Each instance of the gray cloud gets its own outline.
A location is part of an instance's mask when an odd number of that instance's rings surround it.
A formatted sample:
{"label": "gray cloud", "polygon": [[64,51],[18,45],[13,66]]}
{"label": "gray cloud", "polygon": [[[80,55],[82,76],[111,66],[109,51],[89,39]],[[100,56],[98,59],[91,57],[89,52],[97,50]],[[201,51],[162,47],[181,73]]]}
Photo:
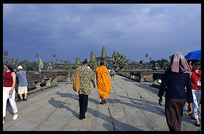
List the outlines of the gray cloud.
{"label": "gray cloud", "polygon": [[[31,60],[35,59],[34,54],[38,52],[42,57],[46,61],[52,60],[49,55],[56,54],[59,59],[66,60],[67,57],[70,61],[75,61],[75,57],[89,58],[92,50],[94,50],[97,56],[100,56],[102,46],[105,45],[109,56],[111,57],[114,50],[118,51],[125,55],[129,59],[138,61],[145,58],[144,54],[148,52],[150,57],[154,59],[168,58],[168,56],[177,51],[181,51],[184,55],[191,51],[201,49],[201,4],[3,4],[3,40],[4,38],[3,49],[8,51],[10,57],[19,57],[22,61],[25,57]],[[16,53],[16,49],[20,52],[23,51],[32,56],[22,56],[22,54]]]}

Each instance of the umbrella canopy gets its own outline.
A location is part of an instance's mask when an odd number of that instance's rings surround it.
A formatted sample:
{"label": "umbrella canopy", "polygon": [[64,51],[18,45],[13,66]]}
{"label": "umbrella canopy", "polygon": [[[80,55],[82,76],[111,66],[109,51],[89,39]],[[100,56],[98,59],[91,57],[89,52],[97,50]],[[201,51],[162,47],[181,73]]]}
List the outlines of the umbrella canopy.
{"label": "umbrella canopy", "polygon": [[195,51],[190,52],[184,57],[188,60],[200,60],[201,58],[201,50],[197,50]]}

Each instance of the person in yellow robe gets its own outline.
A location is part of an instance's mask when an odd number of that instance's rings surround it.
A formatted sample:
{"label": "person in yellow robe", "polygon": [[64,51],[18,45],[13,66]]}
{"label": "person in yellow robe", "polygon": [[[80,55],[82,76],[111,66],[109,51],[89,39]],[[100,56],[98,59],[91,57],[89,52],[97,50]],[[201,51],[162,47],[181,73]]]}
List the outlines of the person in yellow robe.
{"label": "person in yellow robe", "polygon": [[108,69],[104,66],[104,61],[100,61],[100,66],[96,68],[95,74],[96,74],[97,87],[100,97],[102,101],[102,102],[99,103],[101,104],[106,104],[106,103],[105,99],[109,98],[109,95],[111,91],[111,82]]}

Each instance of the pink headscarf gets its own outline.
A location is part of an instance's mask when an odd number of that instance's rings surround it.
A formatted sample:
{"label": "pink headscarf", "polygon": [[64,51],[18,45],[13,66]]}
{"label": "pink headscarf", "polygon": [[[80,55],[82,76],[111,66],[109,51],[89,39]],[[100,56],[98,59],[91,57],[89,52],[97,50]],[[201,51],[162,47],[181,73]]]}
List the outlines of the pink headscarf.
{"label": "pink headscarf", "polygon": [[[177,52],[173,55],[171,56],[173,56],[173,60],[171,60],[172,64],[171,62],[171,71],[174,72],[178,73],[179,71],[179,67],[181,70],[181,72],[186,73],[190,73],[191,71],[189,66],[186,60],[181,52]],[[181,61],[179,64],[179,59]]]}

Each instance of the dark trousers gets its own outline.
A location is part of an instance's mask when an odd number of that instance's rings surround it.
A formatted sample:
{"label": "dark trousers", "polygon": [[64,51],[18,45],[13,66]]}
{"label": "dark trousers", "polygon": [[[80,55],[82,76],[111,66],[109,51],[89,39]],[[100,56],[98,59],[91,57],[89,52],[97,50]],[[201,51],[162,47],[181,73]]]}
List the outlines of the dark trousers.
{"label": "dark trousers", "polygon": [[165,111],[167,123],[170,131],[180,131],[181,129],[181,121],[183,113],[183,108],[185,104],[186,100],[187,99],[170,99],[166,98],[165,103]]}
{"label": "dark trousers", "polygon": [[88,95],[80,94],[79,95],[79,100],[80,114],[82,119],[85,118],[85,114],[87,110],[88,102]]}

